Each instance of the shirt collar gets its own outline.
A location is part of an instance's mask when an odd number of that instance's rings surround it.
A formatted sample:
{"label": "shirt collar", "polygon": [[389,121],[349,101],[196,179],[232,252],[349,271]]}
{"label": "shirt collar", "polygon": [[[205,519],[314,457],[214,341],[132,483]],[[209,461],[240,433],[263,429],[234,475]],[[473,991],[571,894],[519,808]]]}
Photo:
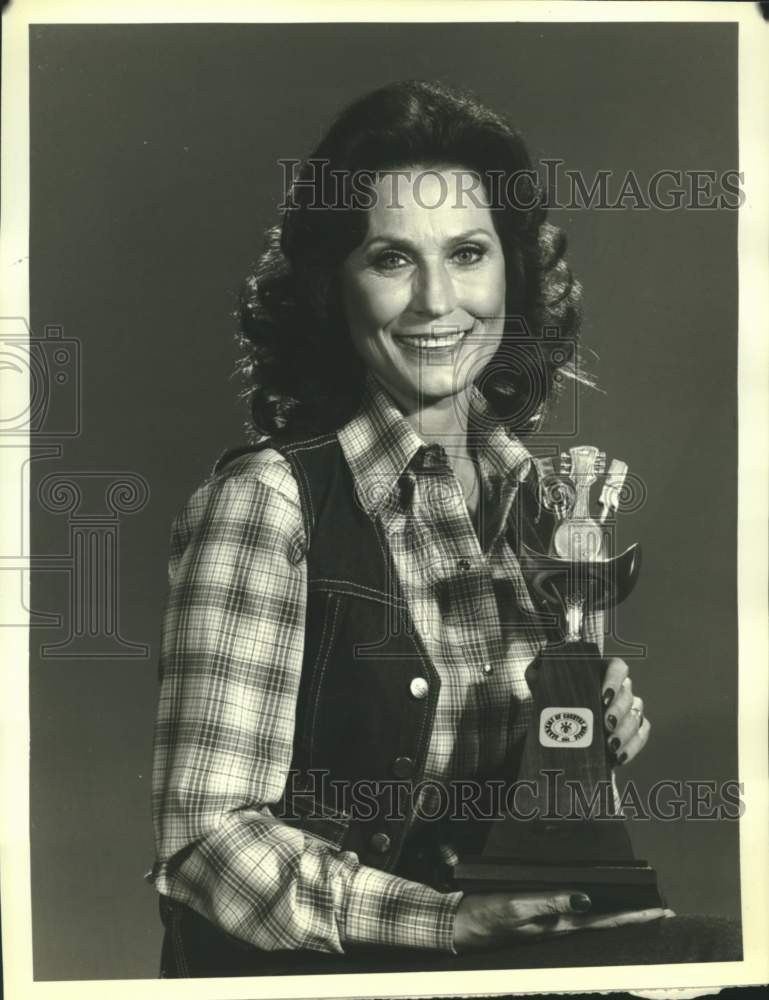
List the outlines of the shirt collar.
{"label": "shirt collar", "polygon": [[[410,425],[389,393],[371,372],[366,372],[361,405],[357,413],[338,433],[340,444],[355,481],[362,505],[372,515],[376,515],[393,496],[404,473],[418,464],[429,444]],[[506,482],[518,483],[528,474],[531,464],[531,455],[520,441],[491,416],[488,404],[480,391],[474,386],[470,396],[470,410],[468,422],[470,445],[476,452],[484,484],[502,489]]]}
{"label": "shirt collar", "polygon": [[481,475],[484,480],[496,480],[502,483],[508,482],[519,483],[529,474],[532,464],[532,456],[520,440],[510,431],[506,429],[503,422],[493,416],[488,402],[477,387],[473,385],[471,393],[471,405],[468,424],[471,447],[474,447],[481,469]]}

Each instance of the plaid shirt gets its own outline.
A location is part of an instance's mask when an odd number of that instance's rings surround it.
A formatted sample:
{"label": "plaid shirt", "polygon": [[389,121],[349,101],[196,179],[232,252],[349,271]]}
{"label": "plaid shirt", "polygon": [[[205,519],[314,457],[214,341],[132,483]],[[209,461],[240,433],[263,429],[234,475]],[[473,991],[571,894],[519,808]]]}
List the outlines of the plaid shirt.
{"label": "plaid shirt", "polygon": [[[271,811],[282,797],[291,762],[296,702],[302,667],[306,597],[305,539],[296,483],[287,461],[274,449],[249,454],[209,479],[194,493],[173,523],[169,570],[170,588],[162,632],[160,693],[155,745],[153,808],[158,859],[151,878],[159,892],[186,903],[226,931],[265,950],[281,948],[344,952],[346,944],[418,947],[452,952],[453,920],[462,893],[444,893],[361,864],[353,852],[339,851],[308,833],[281,823]],[[415,624],[442,681],[423,777],[437,781],[501,773],[530,720],[531,699],[523,674],[545,639],[520,613],[519,606],[533,610],[520,568],[503,530],[515,493],[532,460],[523,445],[483,417],[485,404],[479,392],[472,399],[469,439],[480,469],[481,493],[475,526],[442,447],[423,442],[376,380],[368,375],[363,407],[338,435],[363,505],[385,528],[401,586]]]}

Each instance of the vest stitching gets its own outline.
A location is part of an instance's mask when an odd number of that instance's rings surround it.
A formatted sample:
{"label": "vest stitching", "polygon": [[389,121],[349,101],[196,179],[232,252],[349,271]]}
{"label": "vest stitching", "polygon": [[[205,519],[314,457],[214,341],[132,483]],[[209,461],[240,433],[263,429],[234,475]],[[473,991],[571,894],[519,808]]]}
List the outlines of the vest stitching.
{"label": "vest stitching", "polygon": [[[340,578],[315,577],[312,584],[324,583],[329,584],[341,583],[349,586],[357,591],[367,591],[369,594],[359,596],[366,597],[371,594],[372,598],[391,605],[402,610],[407,610],[407,603],[404,598],[396,596],[393,598],[385,592],[354,581]],[[310,589],[321,589],[323,588],[313,587]]]}
{"label": "vest stitching", "polygon": [[[323,625],[315,661],[309,670],[307,675],[309,684],[314,685],[318,670],[320,657],[324,654],[324,650],[327,649],[325,640],[329,619],[326,613],[323,618]],[[300,741],[306,733],[306,752],[307,759],[304,763],[309,766],[314,742],[314,722],[317,711],[317,704],[313,709],[313,716],[308,733],[306,721],[304,728],[304,733],[299,733]],[[303,663],[301,681],[304,677],[304,671],[309,665]],[[320,688],[320,679],[318,682],[318,691]],[[316,692],[316,703],[317,701],[317,690]],[[300,720],[295,720],[295,723]]]}
{"label": "vest stitching", "polygon": [[172,932],[177,961],[177,965],[184,978],[190,978],[191,974],[184,947],[183,937],[181,931],[181,921],[183,915],[179,908],[174,907],[171,914]]}
{"label": "vest stitching", "polygon": [[307,450],[315,450],[338,438],[334,432],[317,436],[290,444],[285,445],[285,451],[290,451],[295,452]]}
{"label": "vest stitching", "polygon": [[286,458],[289,459],[293,472],[301,478],[303,484],[302,495],[302,499],[307,501],[301,504],[306,538],[306,544],[309,549],[317,520],[315,513],[310,487],[304,470],[300,463],[294,460],[294,455],[286,453]]}
{"label": "vest stitching", "polygon": [[382,526],[374,521],[374,531],[384,563],[389,569],[391,578],[395,582],[396,590],[394,607],[402,612],[403,623],[406,627],[404,631],[416,649],[422,659],[432,667],[432,674],[434,678],[438,676],[437,672],[432,661],[423,646],[420,639],[416,635],[413,619],[403,594],[391,551],[383,545],[381,536]]}
{"label": "vest stitching", "polygon": [[[428,662],[433,668],[433,678],[437,678],[437,673],[426,651],[422,648],[421,643],[416,641],[414,637],[415,629],[412,617],[403,593],[397,573],[392,553],[388,547],[383,544],[382,534],[383,528],[382,524],[365,512],[374,529],[374,533],[382,556],[383,564],[388,568],[391,581],[395,584],[394,600],[392,606],[400,611],[405,634],[408,635],[415,647],[420,658]],[[430,671],[428,667],[428,676]]]}
{"label": "vest stitching", "polygon": [[308,547],[311,543],[311,539],[317,522],[317,517],[314,507],[310,486],[303,467],[300,462],[294,460],[295,455],[299,452],[315,450],[325,446],[333,441],[338,440],[336,434],[315,437],[306,442],[302,442],[295,445],[288,445],[284,451],[285,457],[289,459],[293,470],[298,470],[304,484],[304,496],[310,509],[311,521],[308,527],[305,514],[305,525]]}
{"label": "vest stitching", "polygon": [[323,684],[323,680],[336,633],[336,625],[339,609],[339,601],[334,597],[331,619],[331,635],[328,642],[324,643],[329,616],[325,615],[323,631],[321,639],[321,650],[323,654],[322,663],[316,663],[313,672],[313,680],[317,675],[317,684],[315,690],[310,729],[310,738],[308,748],[308,766],[312,764],[317,727],[317,717]]}

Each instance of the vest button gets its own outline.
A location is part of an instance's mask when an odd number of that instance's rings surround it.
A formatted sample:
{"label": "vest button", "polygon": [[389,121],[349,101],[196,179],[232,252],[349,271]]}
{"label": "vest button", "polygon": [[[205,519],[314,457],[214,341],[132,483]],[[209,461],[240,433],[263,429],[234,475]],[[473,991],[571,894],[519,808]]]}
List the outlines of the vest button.
{"label": "vest button", "polygon": [[460,572],[465,573],[469,572],[471,568],[471,561],[466,558],[460,558],[457,563],[457,567]]}
{"label": "vest button", "polygon": [[409,690],[412,697],[418,700],[423,699],[428,695],[429,687],[427,680],[421,677],[414,677],[410,683]]}
{"label": "vest button", "polygon": [[377,832],[370,838],[370,846],[375,853],[384,854],[390,850],[391,842],[390,836],[383,832]]}
{"label": "vest button", "polygon": [[493,667],[491,663],[487,662],[482,665],[482,670],[485,675],[490,675],[493,671]]}
{"label": "vest button", "polygon": [[398,756],[393,763],[393,772],[397,778],[408,778],[413,774],[414,766],[413,760],[407,756]]}

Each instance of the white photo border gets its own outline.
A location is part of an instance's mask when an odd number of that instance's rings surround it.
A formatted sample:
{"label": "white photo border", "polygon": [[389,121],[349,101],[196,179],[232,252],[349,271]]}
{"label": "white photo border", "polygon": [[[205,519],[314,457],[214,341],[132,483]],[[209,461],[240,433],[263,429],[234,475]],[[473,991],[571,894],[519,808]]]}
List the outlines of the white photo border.
{"label": "white photo border", "polygon": [[[30,25],[51,23],[358,22],[413,21],[634,22],[732,22],[739,28],[739,154],[746,198],[739,217],[739,499],[738,522],[739,671],[739,770],[748,807],[740,826],[744,958],[742,962],[645,966],[432,973],[408,973],[201,980],[132,980],[45,982],[33,981],[29,841],[29,730],[28,669],[28,629],[0,629],[0,772],[2,796],[0,812],[0,868],[6,996],[10,998],[134,998],[138,986],[146,997],[250,998],[257,992],[261,997],[484,996],[519,993],[638,989],[699,988],[764,983],[769,979],[769,782],[767,778],[767,727],[769,688],[767,617],[768,406],[769,336],[766,304],[769,287],[769,138],[765,113],[769,103],[769,29],[755,4],[652,2],[512,2],[505,0],[350,2],[259,3],[252,0],[221,0],[217,3],[134,0],[131,4],[107,0],[14,0],[4,15],[2,82],[2,237],[0,243],[0,294],[4,316],[29,317],[29,87],[28,38]],[[11,467],[9,451],[0,444],[0,477],[3,484],[0,538],[7,538],[29,492],[25,481],[20,496],[7,489]],[[16,379],[13,412],[21,412],[27,403]],[[28,520],[25,516],[24,553],[29,553]],[[26,574],[25,603],[30,595]]]}

